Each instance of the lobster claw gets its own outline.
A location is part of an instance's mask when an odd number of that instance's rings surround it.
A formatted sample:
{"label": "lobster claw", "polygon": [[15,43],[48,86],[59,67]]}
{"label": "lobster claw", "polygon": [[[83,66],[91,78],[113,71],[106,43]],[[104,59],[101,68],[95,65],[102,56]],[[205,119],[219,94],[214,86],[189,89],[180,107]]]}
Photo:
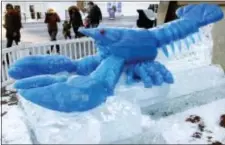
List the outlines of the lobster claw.
{"label": "lobster claw", "polygon": [[94,79],[87,76],[80,76],[78,77],[74,77],[70,78],[67,82],[63,82],[57,83],[47,86],[35,88],[21,90],[18,92],[22,95],[21,96],[30,101],[36,104],[49,109],[62,112],[77,112],[86,111],[96,107],[105,101],[108,94],[107,90],[103,84],[97,80]]}

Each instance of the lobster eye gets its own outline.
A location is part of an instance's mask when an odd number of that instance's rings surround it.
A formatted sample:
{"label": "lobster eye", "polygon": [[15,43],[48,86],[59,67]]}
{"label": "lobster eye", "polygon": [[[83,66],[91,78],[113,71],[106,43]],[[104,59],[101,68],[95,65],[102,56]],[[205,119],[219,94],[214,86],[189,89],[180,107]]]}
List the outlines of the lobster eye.
{"label": "lobster eye", "polygon": [[102,29],[98,32],[100,32],[100,34],[104,35],[105,34],[105,30],[103,29]]}

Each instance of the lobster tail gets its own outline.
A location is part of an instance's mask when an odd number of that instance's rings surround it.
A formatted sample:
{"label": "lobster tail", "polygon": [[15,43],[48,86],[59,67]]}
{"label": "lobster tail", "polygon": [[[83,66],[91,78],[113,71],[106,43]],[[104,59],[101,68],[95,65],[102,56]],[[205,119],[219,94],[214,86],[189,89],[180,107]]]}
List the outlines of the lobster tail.
{"label": "lobster tail", "polygon": [[197,23],[192,22],[191,24],[189,20],[185,20],[179,19],[174,21],[173,21],[165,24],[159,27],[157,27],[154,29],[150,29],[151,32],[154,33],[155,36],[157,40],[157,47],[161,47],[165,55],[168,56],[168,52],[166,46],[167,44],[171,44],[172,51],[174,52],[175,49],[174,42],[184,38],[189,35],[194,33],[198,32],[198,28],[196,24]]}
{"label": "lobster tail", "polygon": [[170,44],[173,52],[175,51],[175,49],[174,42],[177,41],[179,49],[181,50],[181,43],[182,42],[178,41],[183,39],[188,49],[189,47],[189,43],[187,38],[185,37],[190,36],[191,41],[194,43],[195,41],[193,37],[191,35],[198,32],[200,27],[204,26],[208,24],[213,23],[223,18],[223,13],[219,6],[215,5],[207,4],[201,4],[197,5],[190,5],[179,8],[176,12],[177,16],[181,19],[178,19],[168,23],[166,23],[160,26],[149,30],[155,37],[157,41],[157,46],[158,48],[162,48],[162,50],[168,58],[169,54],[166,45]]}
{"label": "lobster tail", "polygon": [[197,4],[199,5],[194,4],[186,6],[180,8],[176,11],[176,15],[180,18],[184,19],[188,19],[196,22],[199,28],[200,27],[216,22],[222,19],[224,16],[222,9],[217,5],[215,4],[208,4],[204,3],[206,4]]}

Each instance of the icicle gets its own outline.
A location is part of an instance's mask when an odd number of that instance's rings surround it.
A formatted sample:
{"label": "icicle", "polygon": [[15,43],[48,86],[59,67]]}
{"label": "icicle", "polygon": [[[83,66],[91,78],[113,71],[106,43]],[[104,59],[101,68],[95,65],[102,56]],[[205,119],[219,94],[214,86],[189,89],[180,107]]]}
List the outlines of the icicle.
{"label": "icicle", "polygon": [[190,39],[193,44],[195,43],[195,41],[194,34],[192,35],[190,35]]}
{"label": "icicle", "polygon": [[178,40],[176,43],[179,50],[181,52],[182,45],[181,40]]}
{"label": "icicle", "polygon": [[184,38],[184,41],[187,48],[189,49],[190,47],[188,40],[188,38]]}
{"label": "icicle", "polygon": [[166,45],[164,45],[161,47],[163,52],[165,56],[169,57],[169,55]]}
{"label": "icicle", "polygon": [[200,42],[201,41],[202,41],[200,33],[198,31],[197,36]]}
{"label": "icicle", "polygon": [[173,54],[175,54],[175,45],[173,41],[172,43],[171,41],[170,46],[172,50]]}
{"label": "icicle", "polygon": [[198,38],[197,33],[195,33],[193,34],[193,38],[195,42],[196,44],[198,40],[197,41]]}

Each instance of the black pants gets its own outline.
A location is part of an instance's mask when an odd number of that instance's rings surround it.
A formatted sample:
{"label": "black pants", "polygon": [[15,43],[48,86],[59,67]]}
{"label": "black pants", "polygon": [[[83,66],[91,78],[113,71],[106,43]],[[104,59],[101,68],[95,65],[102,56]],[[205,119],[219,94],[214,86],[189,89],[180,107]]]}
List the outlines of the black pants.
{"label": "black pants", "polygon": [[73,30],[75,34],[75,38],[79,38],[85,36],[77,30],[80,28],[77,26],[73,26]]}
{"label": "black pants", "polygon": [[[12,47],[13,42],[14,40],[17,46],[20,41],[21,36],[20,31],[21,30],[12,31],[6,30],[7,45],[6,47],[8,47],[6,48]],[[13,34],[16,33],[16,35]]]}
{"label": "black pants", "polygon": [[[12,47],[12,46],[14,39],[15,38],[7,38],[7,45],[6,46],[7,48]],[[18,45],[18,42],[15,41],[16,45]]]}
{"label": "black pants", "polygon": [[71,35],[70,31],[66,31],[68,32],[63,32],[65,40],[66,39],[68,38],[71,39]]}
{"label": "black pants", "polygon": [[[49,29],[48,31],[50,38],[51,41],[56,41],[57,39],[56,38],[58,31],[59,30],[53,30]],[[60,48],[59,45],[56,45],[56,50],[58,54],[60,52]],[[53,51],[54,45],[51,45],[51,51]],[[49,53],[49,52],[48,51],[48,53]]]}
{"label": "black pants", "polygon": [[15,41],[16,45],[18,45],[18,41],[19,42],[17,38],[12,36],[8,36],[7,39],[6,49],[7,48],[12,47],[13,41]]}
{"label": "black pants", "polygon": [[56,37],[58,32],[58,30],[54,30],[53,28],[53,30],[49,29],[48,31],[51,41],[56,41]]}
{"label": "black pants", "polygon": [[19,29],[16,33],[18,34],[14,37],[14,39],[17,45],[20,41],[21,37],[21,35],[20,31]]}

